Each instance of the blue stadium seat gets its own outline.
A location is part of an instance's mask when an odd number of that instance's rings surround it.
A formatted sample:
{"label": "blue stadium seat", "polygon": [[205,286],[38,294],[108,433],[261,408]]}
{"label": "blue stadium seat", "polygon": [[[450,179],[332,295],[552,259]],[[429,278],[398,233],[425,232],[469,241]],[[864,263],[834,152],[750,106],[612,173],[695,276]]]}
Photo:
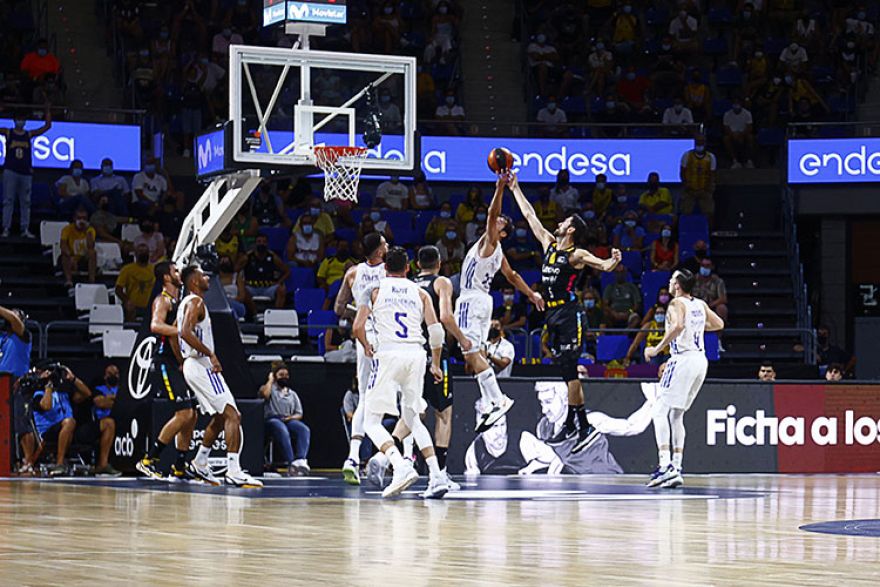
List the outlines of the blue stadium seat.
{"label": "blue stadium seat", "polygon": [[719,340],[716,332],[708,332],[704,334],[705,352],[706,356],[709,361],[718,361],[720,357],[719,346]]}
{"label": "blue stadium seat", "polygon": [[526,357],[526,349],[527,335],[523,334],[515,334],[509,336],[509,340],[514,347],[515,351],[515,360],[520,359]]}
{"label": "blue stadium seat", "polygon": [[713,115],[718,118],[722,118],[724,114],[730,109],[732,104],[731,100],[724,98],[713,99]]}
{"label": "blue stadium seat", "polygon": [[413,229],[419,240],[423,240],[429,224],[437,214],[437,212],[431,211],[422,211],[414,218],[414,227]]}
{"label": "blue stadium seat", "polygon": [[315,339],[324,332],[329,325],[335,326],[338,322],[336,314],[331,310],[313,310],[308,313],[308,337]]}
{"label": "blue stadium seat", "polygon": [[320,288],[299,288],[295,290],[294,299],[294,307],[297,312],[307,314],[314,310],[322,310],[325,298],[325,291]]}
{"label": "blue stadium seat", "polygon": [[55,209],[52,201],[49,184],[35,182],[32,184],[31,199],[31,204],[32,212],[47,213],[54,212]]}
{"label": "blue stadium seat", "polygon": [[732,22],[733,18],[731,10],[727,7],[711,8],[708,13],[708,19],[710,24],[728,24]]}
{"label": "blue stadium seat", "polygon": [[661,136],[661,132],[659,128],[655,127],[640,127],[631,127],[628,132],[628,136],[634,138],[652,138]]}
{"label": "blue stadium seat", "polygon": [[358,206],[364,210],[369,210],[373,205],[373,201],[374,197],[372,193],[363,192],[359,194],[358,199]]}
{"label": "blue stadium seat", "polygon": [[703,214],[682,214],[679,218],[679,224],[678,228],[680,233],[686,232],[691,233],[699,233],[705,235],[705,238],[708,239],[709,230],[708,219]]}
{"label": "blue stadium seat", "polygon": [[356,238],[356,230],[352,228],[337,228],[335,231],[335,235],[338,240],[346,241],[350,243],[354,242]]}
{"label": "blue stadium seat", "polygon": [[582,96],[570,96],[563,99],[559,107],[568,114],[585,114],[587,108],[585,100]]}
{"label": "blue stadium seat", "polygon": [[[600,277],[601,291],[600,293],[604,293],[606,287],[616,282],[615,281],[615,272],[603,272]],[[626,282],[632,282],[633,280],[632,275],[628,270],[626,274],[627,277]]]}
{"label": "blue stadium seat", "polygon": [[628,269],[631,275],[642,275],[642,268],[643,264],[642,253],[638,251],[624,251],[622,254],[622,262]]}
{"label": "blue stadium seat", "polygon": [[315,269],[306,267],[301,267],[290,265],[290,274],[285,283],[288,292],[294,292],[301,289],[315,288],[316,279],[315,278]]}
{"label": "blue stadium seat", "polygon": [[784,130],[780,128],[760,128],[757,134],[757,144],[764,147],[777,147],[782,145],[785,140]]}
{"label": "blue stadium seat", "polygon": [[783,37],[779,38],[768,37],[764,42],[764,53],[771,58],[776,59],[789,43],[788,39]]}
{"label": "blue stadium seat", "polygon": [[319,356],[324,356],[326,352],[325,337],[325,332],[323,332],[318,335],[317,340],[317,348]]}
{"label": "blue stadium seat", "polygon": [[[743,82],[743,78],[742,73],[738,67],[734,66],[726,66],[718,69],[716,73],[716,83],[718,86],[737,87],[741,86]],[[723,115],[724,111],[719,113]]]}
{"label": "blue stadium seat", "polygon": [[541,334],[534,334],[530,335],[531,341],[531,356],[527,357],[530,359],[534,358],[538,358],[542,356],[541,341]]}
{"label": "blue stadium seat", "polygon": [[466,198],[466,194],[453,194],[448,200],[452,208],[452,212],[453,216],[454,216],[459,205],[464,202]]}
{"label": "blue stadium seat", "polygon": [[[722,55],[727,53],[728,49],[727,42],[724,37],[707,38],[703,43],[703,53],[707,55]],[[719,81],[719,85],[723,85]]]}
{"label": "blue stadium seat", "polygon": [[260,227],[259,230],[260,234],[267,236],[268,240],[269,249],[278,254],[284,257],[287,243],[289,239],[289,232],[287,228],[283,227]]}
{"label": "blue stadium seat", "polygon": [[607,335],[602,335],[597,338],[597,360],[601,362],[608,362],[613,360],[622,359],[625,357],[630,344],[628,336],[624,335]]}
{"label": "blue stadium seat", "polygon": [[649,271],[642,274],[641,284],[641,288],[643,300],[643,307],[648,308],[656,302],[658,290],[667,285],[671,276],[671,272],[667,271]]}
{"label": "blue stadium seat", "polygon": [[335,299],[340,290],[343,283],[343,279],[339,279],[329,286],[326,298],[335,301]]}
{"label": "blue stadium seat", "polygon": [[542,281],[541,271],[537,269],[532,269],[528,270],[522,270],[518,272],[527,285],[531,286],[532,284],[540,282]]}

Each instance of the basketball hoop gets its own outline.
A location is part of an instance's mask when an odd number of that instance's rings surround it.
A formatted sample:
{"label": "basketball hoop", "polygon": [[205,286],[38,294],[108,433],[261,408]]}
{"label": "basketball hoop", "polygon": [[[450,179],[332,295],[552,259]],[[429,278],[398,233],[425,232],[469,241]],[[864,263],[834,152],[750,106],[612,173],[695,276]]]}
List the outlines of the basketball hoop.
{"label": "basketball hoop", "polygon": [[363,164],[367,156],[367,148],[361,147],[337,146],[314,146],[313,151],[317,166],[323,170],[325,177],[324,196],[326,201],[338,199],[357,202],[359,180]]}

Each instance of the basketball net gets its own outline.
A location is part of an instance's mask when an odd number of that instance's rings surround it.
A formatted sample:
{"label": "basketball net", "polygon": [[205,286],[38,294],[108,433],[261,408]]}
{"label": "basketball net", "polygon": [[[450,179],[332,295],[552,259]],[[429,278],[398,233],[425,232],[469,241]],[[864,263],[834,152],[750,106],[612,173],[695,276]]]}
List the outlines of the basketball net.
{"label": "basketball net", "polygon": [[363,147],[337,146],[314,146],[313,151],[317,166],[323,170],[325,178],[324,191],[324,197],[326,201],[338,199],[357,202],[359,180],[363,164],[367,155],[367,149]]}

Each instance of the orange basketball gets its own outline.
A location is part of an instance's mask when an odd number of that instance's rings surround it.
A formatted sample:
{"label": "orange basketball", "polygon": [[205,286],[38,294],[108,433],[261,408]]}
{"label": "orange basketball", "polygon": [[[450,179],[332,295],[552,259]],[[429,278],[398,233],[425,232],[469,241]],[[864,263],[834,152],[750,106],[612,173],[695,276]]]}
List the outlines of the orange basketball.
{"label": "orange basketball", "polygon": [[514,161],[512,153],[507,148],[499,147],[491,150],[488,156],[488,165],[491,171],[496,174],[502,173],[510,169],[514,165]]}

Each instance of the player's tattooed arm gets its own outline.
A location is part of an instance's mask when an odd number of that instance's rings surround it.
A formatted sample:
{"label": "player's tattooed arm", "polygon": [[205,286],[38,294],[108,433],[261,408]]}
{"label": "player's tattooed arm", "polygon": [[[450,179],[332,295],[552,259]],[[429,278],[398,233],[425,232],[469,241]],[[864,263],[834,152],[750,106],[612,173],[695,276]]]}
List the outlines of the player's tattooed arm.
{"label": "player's tattooed arm", "polygon": [[342,283],[340,290],[337,295],[334,305],[334,312],[341,317],[351,310],[347,308],[349,303],[353,298],[352,289],[352,285],[356,272],[356,265],[347,270]]}
{"label": "player's tattooed arm", "polygon": [[[366,336],[366,323],[371,313],[371,307],[365,304],[359,307],[352,327],[352,331],[355,337],[361,344],[367,357],[373,357],[373,349]],[[379,290],[373,290],[371,297],[374,302]]]}
{"label": "player's tattooed arm", "polygon": [[535,237],[540,243],[542,247],[542,251],[546,251],[547,247],[554,241],[554,237],[552,233],[545,228],[538,218],[532,205],[528,201],[520,188],[516,174],[511,172],[508,179],[508,185],[520,210],[530,227]]}

